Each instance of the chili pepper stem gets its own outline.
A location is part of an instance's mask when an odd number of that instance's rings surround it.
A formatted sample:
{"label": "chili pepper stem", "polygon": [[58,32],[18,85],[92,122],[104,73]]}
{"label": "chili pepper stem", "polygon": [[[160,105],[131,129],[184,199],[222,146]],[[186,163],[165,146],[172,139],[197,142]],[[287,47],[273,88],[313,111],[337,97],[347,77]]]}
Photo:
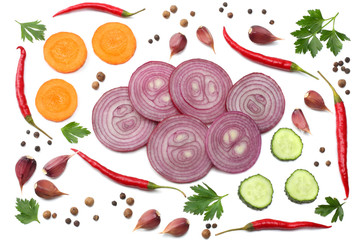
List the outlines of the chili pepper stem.
{"label": "chili pepper stem", "polygon": [[229,232],[241,230],[249,230],[251,227],[251,225],[249,224],[245,225],[244,227],[231,229],[221,232],[215,234],[215,236],[216,236]]}
{"label": "chili pepper stem", "polygon": [[147,189],[153,189],[164,188],[173,189],[178,191],[182,193],[186,199],[186,194],[184,192],[177,188],[168,186],[160,186],[152,182],[149,182],[147,187],[149,188]]}
{"label": "chili pepper stem", "polygon": [[52,137],[51,137],[45,132],[41,129],[35,124],[33,119],[31,115],[29,115],[25,117],[25,120],[31,125],[40,131],[44,134],[49,138],[52,140]]}
{"label": "chili pepper stem", "polygon": [[342,102],[342,99],[341,98],[336,91],[330,82],[322,75],[320,71],[318,71],[318,72],[323,79],[325,80],[332,90],[334,97],[334,99],[335,103]]}
{"label": "chili pepper stem", "polygon": [[317,80],[319,80],[319,78],[311,74],[303,69],[295,63],[292,63],[291,66],[291,70],[293,71],[297,71],[302,72],[316,79]]}
{"label": "chili pepper stem", "polygon": [[124,10],[122,14],[122,16],[127,17],[132,16],[145,10],[145,8],[142,9],[136,12],[132,13],[129,12]]}

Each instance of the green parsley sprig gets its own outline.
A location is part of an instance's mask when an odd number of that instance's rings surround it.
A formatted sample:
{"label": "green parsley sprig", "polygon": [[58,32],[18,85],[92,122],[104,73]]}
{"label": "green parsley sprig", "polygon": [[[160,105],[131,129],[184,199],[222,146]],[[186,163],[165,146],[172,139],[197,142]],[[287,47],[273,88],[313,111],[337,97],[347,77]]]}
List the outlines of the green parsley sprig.
{"label": "green parsley sprig", "polygon": [[206,186],[204,187],[200,185],[190,187],[196,194],[193,195],[187,198],[190,200],[186,202],[184,208],[184,212],[192,213],[195,215],[201,215],[205,213],[204,217],[204,221],[213,219],[215,215],[219,220],[223,212],[223,208],[221,203],[221,199],[228,195],[228,194],[222,196],[218,196],[216,192],[207,185],[208,184],[202,183]]}
{"label": "green parsley sprig", "polygon": [[79,123],[75,122],[70,122],[70,123],[64,126],[61,130],[66,139],[71,143],[78,143],[78,138],[83,138],[83,137],[88,135],[91,133],[88,129],[81,126],[80,125]]}
{"label": "green parsley sprig", "polygon": [[344,216],[344,212],[342,206],[345,203],[340,204],[340,203],[337,198],[326,197],[326,202],[329,204],[324,205],[320,205],[315,209],[315,213],[320,215],[322,216],[326,216],[328,215],[335,210],[336,210],[333,216],[331,221],[332,223],[337,221],[338,219],[341,221],[342,221]]}
{"label": "green parsley sprig", "polygon": [[17,198],[16,201],[16,208],[20,213],[15,216],[21,223],[26,224],[31,223],[29,222],[37,221],[39,224],[38,216],[39,204],[33,198],[29,200],[25,199],[24,200],[19,198]]}
{"label": "green parsley sprig", "polygon": [[[335,20],[339,13],[338,13],[333,17],[324,19],[320,10],[316,9],[317,10],[308,10],[309,15],[305,16],[300,20],[295,23],[300,26],[300,29],[295,31],[290,34],[297,38],[294,44],[295,44],[295,53],[304,53],[310,52],[313,58],[322,50],[323,46],[322,42],[326,42],[326,46],[336,57],[341,50],[343,46],[342,41],[351,41],[345,34],[335,30]],[[332,22],[332,29],[330,30],[323,29],[330,24]],[[320,37],[317,36],[320,35]]]}
{"label": "green parsley sprig", "polygon": [[38,20],[31,22],[21,23],[17,21],[16,22],[20,24],[21,28],[21,38],[24,42],[26,38],[28,40],[31,42],[33,42],[33,38],[35,38],[37,40],[45,40],[44,33],[46,30],[46,29],[45,25],[39,23],[42,22],[39,20]]}

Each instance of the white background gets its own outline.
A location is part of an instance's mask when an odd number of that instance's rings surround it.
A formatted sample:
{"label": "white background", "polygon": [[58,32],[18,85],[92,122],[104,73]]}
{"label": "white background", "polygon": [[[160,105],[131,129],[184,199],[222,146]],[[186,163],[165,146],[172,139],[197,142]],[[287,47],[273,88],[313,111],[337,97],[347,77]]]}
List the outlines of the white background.
{"label": "white background", "polygon": [[[71,153],[70,147],[77,148],[111,169],[120,173],[145,179],[161,184],[179,187],[189,196],[193,193],[189,186],[205,182],[220,195],[229,194],[223,201],[224,213],[220,220],[215,219],[209,223],[218,223],[218,228],[213,230],[211,238],[224,239],[244,238],[261,239],[268,238],[289,239],[317,238],[340,239],[346,234],[348,239],[354,239],[358,226],[359,202],[359,163],[357,154],[359,86],[358,58],[359,48],[359,32],[355,20],[358,14],[353,1],[242,1],[228,0],[228,6],[222,14],[218,10],[223,1],[157,0],[120,1],[110,0],[106,2],[133,12],[145,7],[145,11],[131,18],[126,19],[99,12],[89,11],[80,11],[52,18],[53,13],[79,1],[12,0],[2,7],[0,16],[2,25],[0,57],[1,65],[1,145],[2,155],[0,171],[1,183],[0,238],[23,239],[104,239],[151,239],[172,238],[159,234],[171,220],[180,217],[187,217],[191,224],[188,232],[182,239],[202,239],[201,232],[206,226],[201,217],[182,212],[185,200],[178,192],[164,189],[148,192],[122,186],[111,181],[93,169],[77,155],[72,158],[62,176],[53,181],[60,190],[69,194],[54,200],[42,200],[34,194],[33,185],[38,179],[47,179],[40,170],[46,162],[56,156]],[[152,169],[147,159],[146,148],[130,153],[119,153],[110,151],[99,143],[94,134],[80,140],[77,145],[68,143],[59,128],[74,120],[92,131],[91,111],[98,98],[106,91],[119,86],[126,86],[133,71],[142,64],[151,60],[166,61],[176,66],[183,61],[192,58],[203,58],[216,62],[226,70],[234,82],[250,72],[261,72],[270,76],[282,87],[286,100],[286,109],[281,122],[271,131],[262,135],[262,151],[257,163],[249,170],[240,174],[225,174],[213,168],[205,178],[190,184],[174,184],[165,180]],[[229,228],[240,227],[251,221],[263,218],[273,218],[289,221],[308,220],[330,225],[332,215],[324,218],[313,213],[316,206],[324,203],[327,196],[336,197],[342,202],[345,196],[337,164],[335,128],[335,119],[332,92],[323,80],[317,81],[301,73],[290,73],[272,69],[250,62],[231,49],[222,37],[222,26],[226,26],[230,36],[245,47],[264,54],[291,60],[315,75],[318,69],[332,82],[345,102],[348,118],[348,162],[350,189],[350,196],[343,207],[345,212],[344,220],[333,224],[332,229],[320,230],[245,232],[235,232],[216,237],[215,233]],[[59,31],[68,31],[80,35],[87,46],[88,56],[85,64],[79,71],[69,74],[61,74],[49,67],[43,58],[43,41],[22,42],[20,36],[20,26],[14,21],[27,22],[39,19],[47,26],[46,38]],[[342,52],[335,58],[325,47],[314,60],[310,55],[294,54],[294,40],[290,33],[299,28],[295,23],[310,9],[320,8],[324,17],[331,17],[340,12],[336,22],[336,29],[350,37],[352,42],[345,42]],[[128,25],[133,31],[137,40],[137,47],[134,57],[127,63],[115,66],[104,63],[94,54],[91,44],[92,35],[98,26],[110,21],[117,21]],[[53,78],[61,78],[74,85],[78,94],[78,107],[74,115],[66,121],[58,123],[47,121],[37,112],[34,101],[38,88],[46,81]],[[270,142],[273,132],[280,127],[289,127],[295,129],[291,121],[291,113],[296,108],[302,108],[309,124],[312,136],[295,130],[303,138],[304,148],[302,156],[294,162],[280,162],[270,154]],[[266,209],[261,211],[250,210],[237,198],[237,187],[242,179],[258,173],[271,179],[274,189],[273,203]],[[297,168],[304,168],[314,174],[321,188],[317,199],[314,203],[300,205],[290,202],[283,191],[286,178]],[[54,138],[52,147],[46,144],[47,138],[42,134],[38,140],[24,132],[29,128],[32,133],[36,130],[26,123],[19,110],[15,95],[15,74],[20,51],[15,49],[19,45],[24,46],[27,52],[25,71],[25,91],[34,121]],[[21,224],[16,218],[15,201],[17,197],[34,198],[40,203],[39,218],[41,223]],[[21,195],[14,169],[17,160],[24,155],[32,155],[37,161],[38,167],[34,175],[25,186]],[[285,39],[268,46],[257,46],[248,40],[247,31],[250,26],[256,24],[266,27],[277,36]],[[161,213],[162,222],[156,230],[131,232],[141,214],[152,207]],[[319,92],[324,98],[326,104],[333,113],[313,111],[304,105],[303,95],[311,89]],[[188,37],[188,44],[184,52],[169,59],[170,51],[168,45],[170,35],[180,31]],[[214,37],[216,53],[198,41],[195,33],[200,24],[208,27]],[[134,213],[132,219],[125,219],[122,214],[127,204],[118,198],[121,191],[135,198],[135,204],[131,207]],[[351,70],[350,74],[332,72],[332,63],[348,56],[352,61],[347,65]],[[107,78],[96,92],[90,84],[95,80],[97,71],[103,71]],[[166,20],[161,14],[173,4],[178,5],[178,12]],[[59,214],[56,219],[44,220],[41,215],[46,209]],[[87,196],[95,197],[95,204],[91,209],[82,203]],[[81,222],[80,227],[64,224],[67,217]],[[341,90],[336,83],[341,77],[347,80],[347,87]],[[69,210],[72,206],[78,207],[80,214],[76,217],[71,216]],[[181,18],[187,18],[190,25],[183,29],[179,24]],[[160,34],[160,40],[150,45],[147,40],[155,35]],[[92,220],[94,213],[101,217],[98,222]],[[230,20],[226,15],[230,10],[235,16]],[[36,144],[41,146],[41,152],[33,151]],[[327,151],[322,154],[318,151],[322,145]],[[191,10],[196,12],[195,18],[188,15]],[[26,148],[19,145],[22,140],[27,142]],[[325,166],[326,159],[333,163],[330,167]],[[345,89],[351,89],[351,94],[345,96]],[[114,199],[119,204],[115,207],[110,204]],[[246,13],[249,8],[253,9],[253,15]],[[261,13],[262,9],[268,10],[266,16]],[[316,168],[313,161],[317,161],[321,164]],[[275,21],[274,25],[268,24],[271,19]]]}

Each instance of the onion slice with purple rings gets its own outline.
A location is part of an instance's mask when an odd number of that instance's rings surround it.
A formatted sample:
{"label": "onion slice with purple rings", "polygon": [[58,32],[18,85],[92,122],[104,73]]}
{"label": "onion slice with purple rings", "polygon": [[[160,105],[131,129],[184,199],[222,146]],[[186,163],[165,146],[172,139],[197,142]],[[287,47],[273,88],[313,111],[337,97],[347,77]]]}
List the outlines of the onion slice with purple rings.
{"label": "onion slice with purple rings", "polygon": [[145,63],[136,69],[132,75],[129,82],[129,94],[130,100],[136,111],[146,118],[158,122],[168,117],[175,115],[180,114],[174,105],[170,97],[168,84],[170,76],[175,67],[167,63],[159,61],[152,61]]}
{"label": "onion slice with purple rings", "polygon": [[177,183],[189,183],[201,179],[209,172],[212,167],[212,163],[206,153],[205,146],[205,140],[208,127],[198,119],[187,115],[177,115],[168,118],[159,123],[152,134],[147,145],[147,154],[151,165],[155,171],[168,180]]}
{"label": "onion slice with purple rings", "polygon": [[250,117],[242,112],[233,111],[231,112],[227,112],[218,117],[209,128],[206,139],[206,149],[207,153],[215,167],[222,171],[230,173],[240,173],[245,171],[252,167],[256,162],[259,156],[261,148],[261,134],[254,120]]}
{"label": "onion slice with purple rings", "polygon": [[126,152],[135,150],[147,144],[150,135],[157,123],[145,118],[136,112],[130,101],[128,94],[128,87],[119,87],[110,90],[104,93],[94,106],[92,114],[92,119],[93,131],[100,142],[109,149],[120,152]]}
{"label": "onion slice with purple rings", "polygon": [[261,73],[252,73],[245,76],[235,83],[229,92],[226,102],[226,107],[228,111],[238,111],[248,114],[256,123],[261,133],[267,132],[277,125],[277,124],[281,119],[285,110],[285,99],[282,91],[279,85],[270,77]]}
{"label": "onion slice with purple rings", "polygon": [[171,75],[169,87],[171,97],[178,110],[184,114],[196,117],[206,124],[212,123],[216,118],[226,111],[225,103],[228,92],[232,86],[232,82],[225,70],[215,63],[202,59],[192,59],[183,62],[177,66]]}

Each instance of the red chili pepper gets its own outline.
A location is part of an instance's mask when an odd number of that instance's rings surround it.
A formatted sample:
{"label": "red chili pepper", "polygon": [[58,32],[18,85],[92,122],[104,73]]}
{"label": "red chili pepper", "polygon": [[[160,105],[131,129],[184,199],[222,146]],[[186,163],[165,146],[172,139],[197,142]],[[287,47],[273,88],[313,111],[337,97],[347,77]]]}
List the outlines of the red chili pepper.
{"label": "red chili pepper", "polygon": [[347,123],[346,112],[345,108],[344,103],[334,88],[326,78],[319,72],[318,72],[322,77],[329,85],[333,92],[335,106],[336,116],[336,131],[337,143],[338,161],[339,169],[346,196],[345,200],[348,198],[349,194],[348,172],[347,167]]}
{"label": "red chili pepper", "polygon": [[131,13],[122,9],[108,4],[92,2],[86,2],[78,4],[77,4],[64,9],[56,13],[53,17],[66,13],[68,13],[77,10],[84,9],[88,9],[106,12],[106,13],[110,13],[120,17],[129,17],[145,10],[145,8],[134,13]]}
{"label": "red chili pepper", "polygon": [[246,58],[255,62],[261,64],[274,68],[275,68],[287,71],[297,71],[305,73],[312,77],[316,79],[318,79],[317,77],[311,74],[304,70],[295,63],[288,60],[286,60],[278,58],[266,56],[259,53],[254,52],[244,48],[238,44],[232,39],[230,37],[226,31],[225,26],[223,29],[223,34],[225,39],[231,47]]}
{"label": "red chili pepper", "polygon": [[324,225],[317,223],[307,221],[287,222],[278,220],[270,219],[260,219],[262,220],[257,220],[249,223],[244,226],[244,227],[227,230],[216,234],[216,236],[224,233],[233,231],[242,230],[250,231],[267,230],[292,230],[304,228],[330,228],[331,226]]}
{"label": "red chili pepper", "polygon": [[44,134],[51,139],[53,139],[35,124],[28,106],[26,97],[24,91],[24,69],[26,56],[26,52],[24,48],[21,46],[19,46],[16,48],[21,50],[21,54],[19,60],[16,75],[16,80],[15,84],[16,90],[16,95],[18,102],[19,107],[22,114],[26,121]]}
{"label": "red chili pepper", "polygon": [[75,152],[82,158],[87,162],[94,168],[98,170],[104,175],[116,182],[123,185],[132,187],[136,187],[140,189],[153,190],[159,188],[168,188],[176,190],[180,192],[186,197],[185,193],[178,189],[173,187],[165,186],[160,186],[152,182],[145,180],[127,176],[117,173],[105,167],[96,161],[92,159],[83,153],[77,150],[72,148],[71,150]]}

